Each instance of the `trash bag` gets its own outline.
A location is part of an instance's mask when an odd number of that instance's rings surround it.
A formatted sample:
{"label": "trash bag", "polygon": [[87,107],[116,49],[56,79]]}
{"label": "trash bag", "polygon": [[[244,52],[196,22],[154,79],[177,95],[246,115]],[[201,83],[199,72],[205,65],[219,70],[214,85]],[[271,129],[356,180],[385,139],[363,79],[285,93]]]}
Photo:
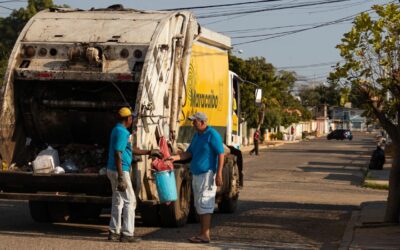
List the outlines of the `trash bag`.
{"label": "trash bag", "polygon": [[166,137],[161,137],[159,143],[160,150],[163,155],[164,158],[162,159],[156,158],[152,163],[152,168],[156,170],[156,171],[160,171],[173,170],[174,168],[174,167],[171,161],[165,161],[166,159],[170,157],[170,155],[167,142],[165,138]]}
{"label": "trash bag", "polygon": [[67,173],[78,173],[79,171],[79,169],[74,162],[75,161],[73,161],[69,159],[67,159],[61,166],[65,171]]}
{"label": "trash bag", "polygon": [[370,162],[369,167],[369,169],[376,170],[382,170],[385,162],[385,153],[383,149],[381,147],[377,146],[377,148],[373,151]]}

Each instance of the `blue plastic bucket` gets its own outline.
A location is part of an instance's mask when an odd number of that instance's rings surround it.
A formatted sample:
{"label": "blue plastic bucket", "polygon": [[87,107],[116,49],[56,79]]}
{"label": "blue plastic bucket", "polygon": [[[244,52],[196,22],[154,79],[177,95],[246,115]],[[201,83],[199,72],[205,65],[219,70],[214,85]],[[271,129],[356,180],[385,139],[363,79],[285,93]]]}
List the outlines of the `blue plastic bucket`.
{"label": "blue plastic bucket", "polygon": [[174,171],[162,171],[160,172],[155,172],[154,175],[159,196],[160,201],[161,203],[175,201],[177,200],[177,196],[176,183]]}

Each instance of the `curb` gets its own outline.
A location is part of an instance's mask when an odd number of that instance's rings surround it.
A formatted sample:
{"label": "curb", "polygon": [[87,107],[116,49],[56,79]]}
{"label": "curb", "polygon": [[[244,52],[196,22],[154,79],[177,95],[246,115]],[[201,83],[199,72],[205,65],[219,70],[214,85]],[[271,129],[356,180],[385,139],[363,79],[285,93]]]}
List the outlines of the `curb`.
{"label": "curb", "polygon": [[358,220],[360,216],[360,211],[353,211],[350,219],[348,223],[347,224],[341,243],[338,249],[341,250],[345,250],[350,249],[353,239]]}
{"label": "curb", "polygon": [[381,180],[373,178],[371,178],[370,173],[370,169],[367,167],[364,173],[364,179],[362,185],[363,187],[373,189],[381,189],[388,190],[389,184],[389,180]]}

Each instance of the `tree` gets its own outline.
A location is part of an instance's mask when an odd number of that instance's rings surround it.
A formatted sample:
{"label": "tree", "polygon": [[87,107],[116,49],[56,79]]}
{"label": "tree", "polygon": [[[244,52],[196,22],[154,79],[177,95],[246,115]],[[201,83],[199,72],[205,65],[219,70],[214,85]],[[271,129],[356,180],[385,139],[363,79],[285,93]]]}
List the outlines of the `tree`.
{"label": "tree", "polygon": [[7,66],[8,59],[15,42],[17,39],[19,34],[29,19],[39,11],[56,6],[54,5],[52,0],[29,0],[26,8],[21,8],[12,12],[8,17],[4,18],[0,18],[0,34],[2,34],[2,38],[0,41],[0,85],[2,84],[4,76]]}
{"label": "tree", "polygon": [[344,63],[338,63],[334,72],[331,73],[330,78],[334,80],[340,79],[342,83],[350,86],[355,94],[365,103],[368,108],[367,114],[370,114],[372,119],[377,118],[392,140],[394,148],[394,153],[389,182],[389,192],[385,217],[385,221],[399,223],[400,207],[400,129],[399,125],[400,119],[400,10],[397,4],[392,3],[385,6],[376,5],[372,7],[377,16],[373,18],[367,13],[363,13],[355,18],[351,32],[345,33],[340,44],[336,46],[340,51],[340,55],[344,59]]}
{"label": "tree", "polygon": [[299,90],[299,96],[301,100],[302,105],[308,107],[315,107],[321,104],[326,104],[330,106],[338,106],[340,101],[342,89],[336,84],[333,82],[326,86],[322,84],[314,87],[309,87],[305,86]]}
{"label": "tree", "polygon": [[[262,103],[266,106],[265,118],[262,127],[267,128],[275,127],[280,125],[287,126],[304,118],[308,119],[310,116],[309,111],[302,106],[300,102],[290,93],[296,80],[294,72],[280,71],[278,72],[272,64],[266,62],[265,58],[261,57],[254,57],[244,60],[240,58],[230,55],[229,65],[231,70],[238,74],[241,78],[258,84],[263,91],[263,98]],[[241,103],[242,111],[246,113],[245,119],[251,127],[257,127],[259,108],[254,105],[254,92],[255,88],[253,85],[245,84],[241,86]],[[299,112],[290,112],[298,109]]]}

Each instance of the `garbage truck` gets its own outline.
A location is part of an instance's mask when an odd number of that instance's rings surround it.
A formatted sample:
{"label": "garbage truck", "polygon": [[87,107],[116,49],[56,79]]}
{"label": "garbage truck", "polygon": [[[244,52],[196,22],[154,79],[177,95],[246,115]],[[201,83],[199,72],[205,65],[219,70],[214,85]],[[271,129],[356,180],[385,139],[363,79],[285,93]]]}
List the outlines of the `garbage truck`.
{"label": "garbage truck", "polygon": [[[171,154],[186,150],[195,131],[187,117],[198,111],[206,113],[210,124],[220,133],[226,146],[225,162],[223,174],[224,185],[217,190],[216,204],[221,212],[235,212],[239,195],[241,155],[240,146],[242,133],[240,103],[240,78],[229,70],[228,53],[231,48],[230,38],[200,26],[190,11],[143,11],[114,5],[107,8],[86,10],[59,8],[44,10],[32,17],[22,30],[11,53],[0,96],[0,155],[1,159],[0,180],[0,199],[28,200],[31,217],[38,222],[58,222],[99,216],[103,208],[111,206],[111,187],[104,172],[110,133],[116,122],[115,115],[118,109],[125,106],[130,106],[136,115],[131,129],[133,136],[132,145],[142,149],[157,149],[160,138],[166,138]],[[191,191],[190,161],[174,163],[174,173],[176,178],[177,200],[168,205],[160,203],[151,166],[152,159],[142,157],[135,160],[132,169],[132,180],[138,203],[138,210],[145,225],[172,227],[183,226],[189,220],[196,220]],[[56,151],[60,166],[66,168],[66,172],[44,171],[35,171],[33,163],[40,153],[49,148]]]}

